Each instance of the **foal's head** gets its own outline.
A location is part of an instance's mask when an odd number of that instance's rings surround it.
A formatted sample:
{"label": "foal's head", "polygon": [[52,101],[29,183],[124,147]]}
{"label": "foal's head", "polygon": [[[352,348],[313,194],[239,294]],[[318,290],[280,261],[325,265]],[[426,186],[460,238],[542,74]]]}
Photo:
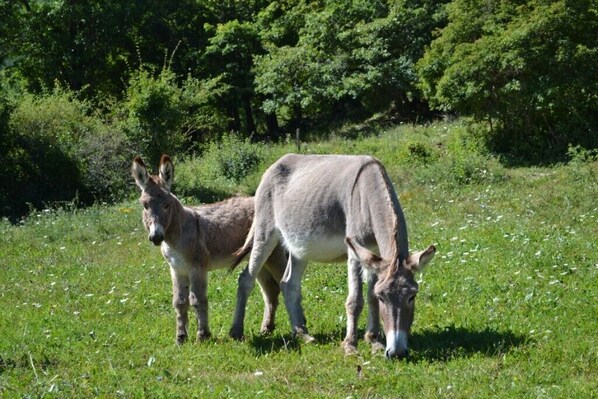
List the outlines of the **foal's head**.
{"label": "foal's head", "polygon": [[131,171],[136,183],[142,192],[139,201],[144,206],[143,217],[143,222],[145,227],[149,234],[148,238],[155,245],[160,245],[164,240],[164,235],[173,220],[173,216],[175,211],[176,199],[170,192],[174,175],[174,169],[171,159],[166,155],[162,155],[159,166],[159,175],[150,175],[142,159],[138,155],[133,161]]}
{"label": "foal's head", "polygon": [[374,288],[374,293],[379,301],[380,311],[383,322],[384,331],[386,336],[386,358],[405,358],[408,354],[408,337],[414,317],[415,299],[419,287],[414,277],[416,272],[421,271],[431,260],[435,254],[436,248],[432,246],[425,250],[411,254],[404,261],[394,260],[386,260],[358,244],[348,237],[346,242],[368,270],[378,276],[378,280]]}

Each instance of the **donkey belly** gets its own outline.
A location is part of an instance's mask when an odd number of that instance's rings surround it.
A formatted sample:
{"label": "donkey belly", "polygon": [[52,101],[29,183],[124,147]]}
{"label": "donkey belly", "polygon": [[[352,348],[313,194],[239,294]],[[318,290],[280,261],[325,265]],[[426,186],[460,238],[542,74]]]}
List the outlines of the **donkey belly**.
{"label": "donkey belly", "polygon": [[344,241],[344,235],[326,236],[313,236],[287,235],[283,234],[284,245],[292,255],[298,258],[308,260],[326,263],[338,262],[346,259],[347,247]]}

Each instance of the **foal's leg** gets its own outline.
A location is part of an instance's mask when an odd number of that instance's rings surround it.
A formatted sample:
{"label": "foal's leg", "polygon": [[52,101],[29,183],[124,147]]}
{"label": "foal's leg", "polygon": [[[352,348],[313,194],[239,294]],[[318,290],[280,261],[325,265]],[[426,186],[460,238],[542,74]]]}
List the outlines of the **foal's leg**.
{"label": "foal's leg", "polygon": [[262,268],[258,274],[258,281],[261,288],[264,304],[264,310],[263,319],[260,332],[264,334],[269,334],[275,329],[275,314],[279,301],[278,297],[280,292],[279,282],[274,279],[267,268]]}
{"label": "foal's leg", "polygon": [[356,348],[358,339],[357,336],[357,330],[358,320],[364,306],[363,293],[362,267],[360,261],[351,253],[348,262],[348,294],[345,306],[347,317],[347,329],[346,336],[342,344],[346,354],[353,354],[357,352]]}
{"label": "foal's leg", "polygon": [[257,233],[254,239],[253,248],[251,252],[249,264],[240,275],[238,279],[237,301],[232,326],[229,335],[235,339],[242,339],[244,332],[244,320],[246,307],[248,298],[255,285],[255,281],[265,261],[272,252],[278,243],[277,237],[273,234],[267,235],[267,239],[260,239]]}
{"label": "foal's leg", "polygon": [[207,270],[202,267],[192,269],[190,277],[191,287],[190,286],[191,291],[189,295],[190,305],[194,308],[197,319],[197,339],[198,341],[206,339],[211,335],[208,322],[208,311],[207,288],[208,281]]}
{"label": "foal's leg", "polygon": [[365,340],[372,345],[372,351],[374,352],[385,349],[383,344],[379,342],[380,326],[379,303],[377,298],[374,293],[374,288],[378,278],[375,274],[366,272],[368,285],[367,291],[368,313],[368,326],[365,335]]}
{"label": "foal's leg", "polygon": [[187,338],[188,312],[189,306],[189,280],[187,275],[177,275],[175,271],[171,267],[171,275],[173,286],[173,304],[176,314],[176,340],[177,344],[181,344],[185,342]]}
{"label": "foal's leg", "polygon": [[281,289],[283,293],[287,310],[289,316],[293,335],[301,337],[307,344],[316,340],[309,335],[305,323],[305,319],[301,301],[302,301],[301,290],[301,280],[308,261],[299,259],[290,254],[284,276],[281,281]]}

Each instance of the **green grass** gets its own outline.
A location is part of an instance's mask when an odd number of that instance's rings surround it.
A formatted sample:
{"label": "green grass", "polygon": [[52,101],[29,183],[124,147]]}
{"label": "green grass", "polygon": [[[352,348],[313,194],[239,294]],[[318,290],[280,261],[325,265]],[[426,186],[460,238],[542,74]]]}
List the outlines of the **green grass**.
{"label": "green grass", "polygon": [[[371,153],[382,159],[397,187],[408,223],[412,250],[434,243],[440,248],[437,257],[422,275],[408,361],[388,361],[360,341],[358,356],[345,357],[340,346],[345,326],[346,266],[310,264],[304,280],[304,304],[309,327],[319,343],[309,346],[291,340],[284,307],[277,313],[278,328],[271,338],[258,335],[263,300],[257,288],[250,298],[244,343],[227,338],[235,300],[236,273],[211,272],[209,285],[210,321],[214,337],[206,342],[176,346],[169,273],[158,249],[149,244],[141,224],[139,206],[133,201],[114,206],[34,213],[21,225],[0,224],[0,397],[327,397],[570,398],[595,397],[598,390],[598,181],[598,163],[589,161],[544,168],[505,169],[484,153],[461,151],[457,139],[461,126],[440,124],[425,128],[400,128],[354,141],[339,139],[304,146],[305,152],[340,152]],[[255,190],[256,178],[250,173],[241,192]],[[420,148],[430,150],[430,157],[422,161]],[[365,328],[365,313],[359,325]]]}

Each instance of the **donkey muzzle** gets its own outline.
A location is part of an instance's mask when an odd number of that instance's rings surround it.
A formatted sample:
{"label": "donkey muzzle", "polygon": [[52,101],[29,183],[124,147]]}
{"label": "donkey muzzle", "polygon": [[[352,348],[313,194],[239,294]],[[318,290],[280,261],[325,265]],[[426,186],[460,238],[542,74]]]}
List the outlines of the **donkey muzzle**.
{"label": "donkey muzzle", "polygon": [[148,239],[155,245],[158,246],[163,242],[164,238],[162,234],[156,234],[152,235],[149,235]]}
{"label": "donkey muzzle", "polygon": [[386,358],[389,359],[396,359],[400,360],[408,358],[409,354],[409,352],[407,349],[403,350],[394,350],[386,349],[385,354]]}
{"label": "donkey muzzle", "polygon": [[162,226],[159,224],[153,224],[150,226],[148,239],[155,245],[157,246],[161,244],[164,240],[164,236]]}
{"label": "donkey muzzle", "polygon": [[398,331],[392,330],[387,333],[387,344],[385,354],[387,359],[404,359],[408,357],[408,347],[407,343],[408,335],[405,331],[399,330]]}

